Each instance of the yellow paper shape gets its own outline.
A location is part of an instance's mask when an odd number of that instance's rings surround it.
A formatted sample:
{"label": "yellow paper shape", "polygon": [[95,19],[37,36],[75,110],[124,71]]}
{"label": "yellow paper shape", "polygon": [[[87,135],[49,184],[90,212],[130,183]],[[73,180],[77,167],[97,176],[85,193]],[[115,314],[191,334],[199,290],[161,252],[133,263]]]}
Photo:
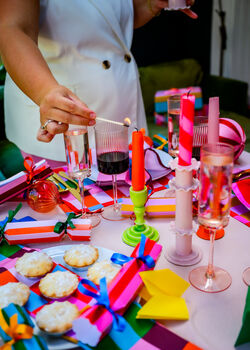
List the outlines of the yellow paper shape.
{"label": "yellow paper shape", "polygon": [[140,294],[143,299],[148,301],[137,314],[137,318],[147,318],[179,320],[187,320],[189,317],[188,311],[185,300],[181,296],[190,285],[190,284],[169,269],[165,269],[161,270],[139,272],[145,286]]}

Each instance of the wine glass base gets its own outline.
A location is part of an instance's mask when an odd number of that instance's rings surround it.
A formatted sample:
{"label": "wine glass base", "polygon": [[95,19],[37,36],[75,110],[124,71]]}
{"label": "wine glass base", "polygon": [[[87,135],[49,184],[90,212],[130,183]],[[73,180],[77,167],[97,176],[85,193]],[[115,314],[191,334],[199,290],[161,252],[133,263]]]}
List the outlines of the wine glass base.
{"label": "wine glass base", "polygon": [[121,213],[120,209],[116,210],[115,209],[113,205],[111,206],[105,207],[104,210],[101,215],[102,215],[103,218],[110,221],[122,221],[127,219],[127,217],[123,217],[121,214]]}
{"label": "wine glass base", "polygon": [[192,250],[190,254],[186,255],[181,255],[176,252],[175,248],[170,249],[165,251],[164,257],[171,263],[175,265],[182,266],[191,266],[196,264],[200,261],[202,257],[202,253],[200,249],[198,247],[194,246],[192,246]]}
{"label": "wine glass base", "polygon": [[101,220],[100,216],[98,215],[90,214],[86,214],[86,218],[90,220],[92,228],[93,228],[99,225]]}
{"label": "wine glass base", "polygon": [[220,268],[215,266],[214,269],[214,277],[212,278],[207,278],[206,274],[207,272],[207,266],[201,266],[191,271],[189,275],[189,282],[190,282],[192,286],[201,291],[209,293],[214,293],[221,292],[225,290],[231,285],[232,281],[232,279],[229,273],[223,269]]}
{"label": "wine glass base", "polygon": [[246,268],[243,272],[243,277],[242,275],[244,283],[248,286],[250,286],[250,267]]}

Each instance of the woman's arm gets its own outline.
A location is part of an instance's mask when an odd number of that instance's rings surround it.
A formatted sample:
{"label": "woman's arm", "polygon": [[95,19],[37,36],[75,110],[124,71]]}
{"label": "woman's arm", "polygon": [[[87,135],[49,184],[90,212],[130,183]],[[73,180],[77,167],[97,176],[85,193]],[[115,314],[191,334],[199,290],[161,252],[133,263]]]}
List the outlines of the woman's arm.
{"label": "woman's arm", "polygon": [[[168,5],[168,0],[133,0],[134,10],[134,28],[138,28],[142,26],[148,22],[154,17],[158,15],[162,9],[166,8]],[[198,17],[197,16],[194,12],[189,9],[184,9],[186,10],[181,10],[190,17],[194,19]],[[192,6],[194,2],[194,0],[186,0],[187,7],[188,6]]]}
{"label": "woman's arm", "polygon": [[[54,134],[66,131],[69,123],[80,125],[89,124],[90,118],[95,119],[95,113],[87,108],[87,106],[82,102],[69,90],[65,87],[60,85],[53,76],[37,45],[39,16],[39,0],[0,0],[0,54],[6,69],[19,88],[37,104],[40,106],[41,124],[43,125],[47,119],[51,119],[62,122],[64,124],[53,123],[49,123],[47,128],[48,132],[40,132],[38,136],[39,140],[47,142],[53,138]],[[90,123],[94,124],[93,119]]]}

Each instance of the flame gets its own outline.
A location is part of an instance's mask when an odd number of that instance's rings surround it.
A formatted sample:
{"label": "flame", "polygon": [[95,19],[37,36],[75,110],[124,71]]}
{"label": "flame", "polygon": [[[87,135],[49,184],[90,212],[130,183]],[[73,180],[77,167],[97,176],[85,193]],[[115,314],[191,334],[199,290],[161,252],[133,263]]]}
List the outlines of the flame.
{"label": "flame", "polygon": [[126,117],[123,122],[124,122],[124,125],[129,126],[131,125],[131,121],[130,118]]}

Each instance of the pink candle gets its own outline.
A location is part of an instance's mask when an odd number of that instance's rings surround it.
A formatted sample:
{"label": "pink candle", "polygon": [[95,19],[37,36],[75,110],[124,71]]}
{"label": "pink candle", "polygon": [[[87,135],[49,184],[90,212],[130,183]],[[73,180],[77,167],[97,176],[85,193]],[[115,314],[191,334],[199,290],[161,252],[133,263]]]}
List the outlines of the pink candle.
{"label": "pink candle", "polygon": [[195,96],[191,95],[185,95],[187,94],[181,96],[181,106],[179,126],[179,151],[178,164],[183,166],[187,166],[191,164],[192,154],[193,133],[194,113]]}
{"label": "pink candle", "polygon": [[209,98],[209,103],[208,122],[208,143],[214,143],[219,142],[219,113],[220,115],[219,108],[219,97],[211,97],[213,98]]}

